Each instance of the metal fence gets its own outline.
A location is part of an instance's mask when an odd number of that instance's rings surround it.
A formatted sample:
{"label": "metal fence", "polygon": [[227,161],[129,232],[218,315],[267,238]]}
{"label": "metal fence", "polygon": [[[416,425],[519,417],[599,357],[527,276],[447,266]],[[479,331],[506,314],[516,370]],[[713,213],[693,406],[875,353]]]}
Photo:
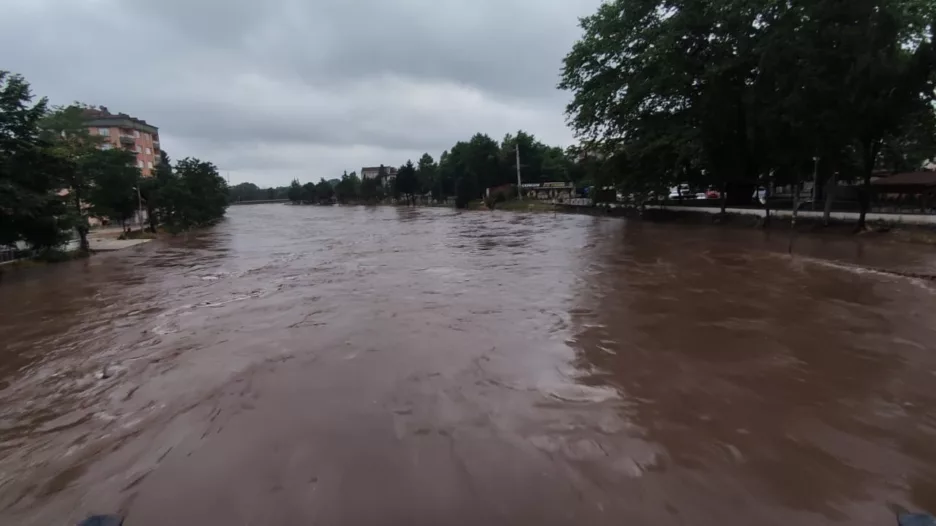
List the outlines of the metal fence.
{"label": "metal fence", "polygon": [[25,259],[33,257],[37,254],[37,250],[25,249],[19,249],[15,247],[5,246],[0,246],[0,264],[18,260],[21,259]]}

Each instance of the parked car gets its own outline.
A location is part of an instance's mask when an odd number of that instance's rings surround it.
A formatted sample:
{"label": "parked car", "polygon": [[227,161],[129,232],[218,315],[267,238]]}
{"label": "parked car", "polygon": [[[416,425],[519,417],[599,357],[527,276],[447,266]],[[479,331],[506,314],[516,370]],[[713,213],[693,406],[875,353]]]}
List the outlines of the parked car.
{"label": "parked car", "polygon": [[705,198],[708,199],[719,199],[721,196],[720,192],[714,189],[709,188],[705,193]]}
{"label": "parked car", "polygon": [[766,187],[759,186],[752,195],[752,199],[756,200],[762,204],[766,204],[767,192]]}
{"label": "parked car", "polygon": [[690,190],[689,184],[684,183],[676,187],[671,187],[669,192],[668,199],[693,199],[697,196]]}

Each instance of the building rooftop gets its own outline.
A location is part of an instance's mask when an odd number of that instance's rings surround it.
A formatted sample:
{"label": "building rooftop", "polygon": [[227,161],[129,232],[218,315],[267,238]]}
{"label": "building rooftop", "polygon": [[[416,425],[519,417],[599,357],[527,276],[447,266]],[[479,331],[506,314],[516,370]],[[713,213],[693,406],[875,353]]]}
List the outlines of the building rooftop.
{"label": "building rooftop", "polygon": [[[368,174],[372,173],[376,173],[380,171],[380,166],[375,167],[363,167],[361,170],[361,178],[367,177]],[[398,169],[394,167],[388,166],[383,167],[386,172],[386,176],[391,177],[396,176]]]}
{"label": "building rooftop", "polygon": [[154,134],[158,133],[158,127],[149,124],[144,120],[136,118],[124,113],[111,114],[106,107],[102,106],[98,108],[89,108],[84,110],[84,115],[89,126],[121,126],[131,128],[136,128]]}

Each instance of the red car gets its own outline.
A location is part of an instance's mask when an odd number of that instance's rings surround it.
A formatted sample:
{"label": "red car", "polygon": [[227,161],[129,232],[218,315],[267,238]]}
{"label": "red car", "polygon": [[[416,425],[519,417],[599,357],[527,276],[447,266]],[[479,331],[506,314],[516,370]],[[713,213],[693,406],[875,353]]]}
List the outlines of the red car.
{"label": "red car", "polygon": [[706,199],[717,199],[721,197],[719,192],[716,190],[712,189],[708,189],[705,193]]}

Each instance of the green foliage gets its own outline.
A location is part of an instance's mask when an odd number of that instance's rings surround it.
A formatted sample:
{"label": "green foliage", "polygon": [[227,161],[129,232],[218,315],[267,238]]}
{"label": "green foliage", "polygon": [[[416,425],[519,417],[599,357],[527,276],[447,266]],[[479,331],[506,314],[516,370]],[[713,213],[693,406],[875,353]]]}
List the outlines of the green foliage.
{"label": "green foliage", "polygon": [[71,226],[64,199],[57,194],[63,171],[69,167],[54,155],[50,145],[41,138],[40,124],[47,111],[47,101],[43,98],[33,104],[33,97],[29,84],[20,76],[0,70],[0,245],[12,245],[21,241],[37,248],[46,248],[58,246],[68,239]]}
{"label": "green foliage", "polygon": [[644,191],[684,182],[727,188],[729,201],[748,201],[755,183],[795,184],[807,177],[817,156],[824,177],[856,167],[866,184],[884,143],[906,135],[913,122],[931,118],[935,59],[933,36],[936,4],[914,0],[825,0],[792,2],[715,0],[707,2],[665,2],[661,0],[611,0],[580,22],[585,33],[565,59],[560,86],[574,94],[567,110],[572,126],[609,161],[613,158],[614,170],[602,176],[607,182]]}
{"label": "green foliage", "polygon": [[433,198],[440,199],[441,190],[438,178],[438,166],[430,154],[424,153],[417,163],[416,173],[419,187],[418,193],[423,194],[432,193]]}
{"label": "green foliage", "polygon": [[84,173],[84,177],[95,182],[89,190],[87,199],[92,214],[99,217],[105,217],[124,224],[137,214],[141,201],[142,189],[138,195],[137,190],[141,177],[139,169],[135,165],[136,156],[131,152],[119,149],[105,151],[96,150],[82,159],[80,168]]}
{"label": "green foliage", "polygon": [[307,204],[314,204],[317,200],[317,187],[315,183],[310,182],[304,184],[301,186],[300,199],[301,202]]}
{"label": "green foliage", "polygon": [[361,183],[355,172],[353,172],[349,175],[346,171],[338,183],[335,187],[335,197],[338,202],[344,204],[350,203],[356,200],[359,195]]}
{"label": "green foliage", "polygon": [[334,189],[331,183],[322,178],[321,178],[319,183],[315,187],[316,196],[319,204],[333,204]]}
{"label": "green foliage", "polygon": [[40,124],[44,141],[50,145],[50,152],[62,162],[59,181],[60,187],[67,190],[70,220],[79,236],[80,251],[87,253],[90,249],[87,239],[87,234],[90,228],[88,219],[90,208],[86,202],[95,178],[100,172],[101,165],[97,162],[99,149],[104,140],[103,137],[91,135],[84,123],[83,113],[89,106],[76,103],[69,106],[55,108],[43,118]]}
{"label": "green foliage", "polygon": [[532,135],[521,130],[515,135],[507,134],[501,142],[500,151],[500,161],[505,171],[498,184],[516,183],[516,149],[519,144],[520,158],[523,182],[528,183],[536,183],[554,181],[567,181],[572,180],[573,161],[562,148],[548,146],[539,141]]}
{"label": "green foliage", "polygon": [[471,202],[479,198],[480,194],[478,186],[478,178],[472,171],[459,177],[456,183],[456,187],[455,204],[457,208],[467,208]]}
{"label": "green foliage", "polygon": [[174,172],[164,151],[152,177],[141,179],[134,154],[122,149],[104,149],[102,137],[90,134],[86,126],[85,113],[90,107],[79,104],[49,110],[45,98],[32,105],[33,97],[27,82],[20,76],[0,71],[0,245],[11,245],[22,242],[41,249],[48,259],[61,259],[58,250],[69,238],[72,228],[79,234],[81,255],[88,252],[89,213],[124,222],[134,216],[143,200],[148,211],[151,229],[155,231],[157,224],[164,221],[171,230],[181,230],[212,223],[223,216],[228,203],[228,187],[213,165],[194,159],[179,161]]}
{"label": "green foliage", "polygon": [[174,177],[169,156],[165,150],[160,150],[160,160],[155,167],[152,177],[142,178],[139,183],[140,195],[143,200],[147,213],[150,231],[155,233],[159,224],[163,223],[172,205],[167,196],[168,188]]}
{"label": "green foliage", "polygon": [[274,200],[289,199],[289,195],[290,187],[278,187],[262,188],[252,183],[247,182],[229,187],[229,199],[230,203],[255,201]]}
{"label": "green foliage", "polygon": [[212,163],[192,158],[186,158],[177,162],[171,176],[166,182],[165,187],[161,189],[160,196],[163,206],[161,218],[169,231],[178,232],[213,224],[224,216],[228,203],[228,188],[226,182]]}
{"label": "green foliage", "polygon": [[420,182],[418,178],[416,168],[410,160],[405,165],[401,166],[394,181],[394,189],[397,194],[412,204],[415,204],[415,195],[419,192],[420,186]]}
{"label": "green foliage", "polygon": [[291,183],[287,195],[289,200],[295,204],[301,202],[303,197],[303,190],[302,186],[296,178]]}
{"label": "green foliage", "polygon": [[361,182],[360,191],[360,198],[365,202],[371,203],[379,199],[382,195],[382,189],[380,185],[380,181],[376,178],[370,177],[372,178],[366,178]]}
{"label": "green foliage", "polygon": [[431,194],[433,199],[440,201],[452,196],[463,195],[459,202],[464,204],[480,198],[486,188],[516,183],[516,145],[519,139],[524,182],[567,181],[583,173],[577,164],[575,155],[560,148],[548,146],[536,140],[532,135],[519,131],[516,137],[508,135],[500,145],[488,136],[480,133],[476,134],[468,141],[461,141],[440,156],[438,164],[427,152],[415,163],[409,161],[398,169],[391,185],[386,185],[391,171],[381,164],[377,176],[362,180],[354,173],[344,173],[341,178],[327,181],[329,188],[323,187],[321,181],[313,187],[294,181],[287,192],[290,201],[307,203],[330,202],[333,198],[339,203],[365,202],[372,203],[383,201],[388,191],[396,198],[415,204],[417,196]]}

